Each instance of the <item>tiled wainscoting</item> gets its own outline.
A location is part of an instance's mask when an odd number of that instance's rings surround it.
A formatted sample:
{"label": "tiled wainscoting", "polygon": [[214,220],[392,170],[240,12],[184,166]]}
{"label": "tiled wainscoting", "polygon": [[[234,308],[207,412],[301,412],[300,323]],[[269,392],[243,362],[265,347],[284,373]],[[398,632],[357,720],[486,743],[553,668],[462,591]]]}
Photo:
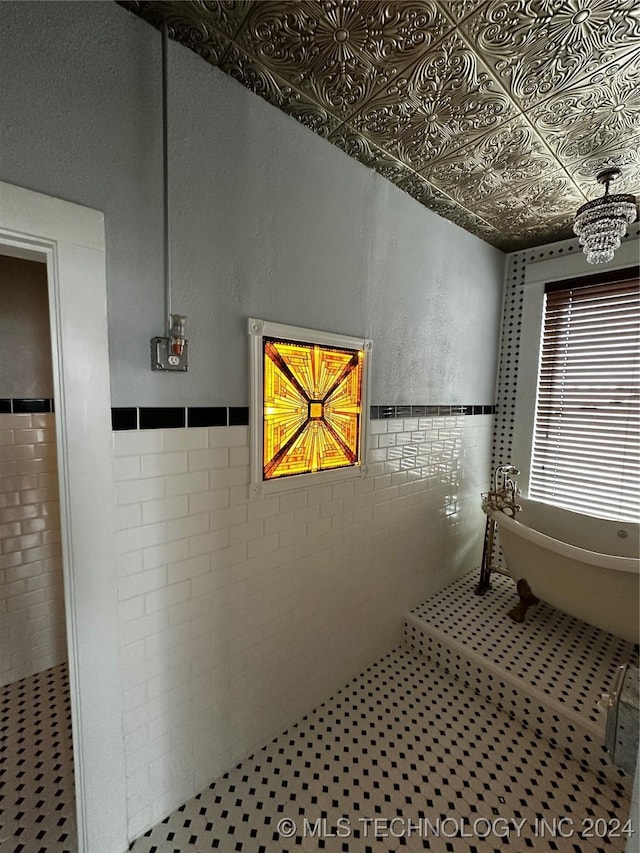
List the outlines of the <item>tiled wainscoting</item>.
{"label": "tiled wainscoting", "polygon": [[479,564],[484,526],[478,494],[487,487],[493,416],[398,418],[371,421],[367,477],[248,500],[249,440],[247,426],[119,431],[113,434],[117,511],[117,538],[129,821],[130,837],[140,834],[196,791],[319,703],[401,639],[403,614],[430,594]]}
{"label": "tiled wainscoting", "polygon": [[54,415],[50,413],[32,414],[0,414],[0,684],[7,684],[66,661],[66,649],[60,541],[60,529]]}

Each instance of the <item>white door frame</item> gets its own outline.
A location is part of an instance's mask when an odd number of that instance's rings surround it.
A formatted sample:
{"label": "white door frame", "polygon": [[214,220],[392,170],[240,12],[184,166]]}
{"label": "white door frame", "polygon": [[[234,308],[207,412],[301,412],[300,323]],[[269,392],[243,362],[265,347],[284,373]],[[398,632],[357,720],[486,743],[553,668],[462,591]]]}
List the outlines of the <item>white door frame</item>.
{"label": "white door frame", "polygon": [[38,260],[47,263],[61,516],[65,608],[68,645],[79,853],[121,853],[128,848],[124,754],[113,510],[112,444],[107,324],[104,232],[103,213],[0,182],[0,253]]}

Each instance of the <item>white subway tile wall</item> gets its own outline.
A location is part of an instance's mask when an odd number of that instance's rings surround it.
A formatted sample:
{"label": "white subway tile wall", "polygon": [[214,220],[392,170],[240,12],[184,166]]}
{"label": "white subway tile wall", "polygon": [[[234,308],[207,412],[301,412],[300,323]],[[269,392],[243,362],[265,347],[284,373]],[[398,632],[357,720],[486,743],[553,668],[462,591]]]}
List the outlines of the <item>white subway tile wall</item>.
{"label": "white subway tile wall", "polygon": [[11,683],[66,661],[66,643],[60,534],[60,519],[54,414],[0,414],[0,686]]}
{"label": "white subway tile wall", "polygon": [[377,420],[370,423],[368,476],[335,484],[293,489],[291,493],[248,500],[249,435],[247,426],[117,432],[113,433],[118,527],[117,541],[129,822],[130,837],[136,837],[256,747],[282,731],[402,639],[403,614],[431,594],[480,563],[484,523],[478,494],[488,486],[493,416]]}

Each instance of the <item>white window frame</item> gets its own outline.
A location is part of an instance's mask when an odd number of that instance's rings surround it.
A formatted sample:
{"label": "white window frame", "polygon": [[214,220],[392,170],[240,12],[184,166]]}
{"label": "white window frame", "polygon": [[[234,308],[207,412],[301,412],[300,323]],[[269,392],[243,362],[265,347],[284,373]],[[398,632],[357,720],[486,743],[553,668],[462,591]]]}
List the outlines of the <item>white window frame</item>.
{"label": "white window frame", "polygon": [[522,316],[522,324],[511,459],[509,461],[518,466],[520,473],[518,483],[524,495],[528,495],[533,446],[539,361],[543,330],[545,285],[557,281],[568,281],[597,273],[603,270],[612,271],[636,265],[638,261],[638,240],[629,240],[622,243],[613,261],[604,267],[595,267],[587,263],[582,253],[542,260],[529,264],[525,272],[524,297]]}
{"label": "white window frame", "polygon": [[[277,323],[254,318],[248,318],[248,331],[250,346],[249,366],[250,372],[250,424],[251,476],[248,496],[255,498],[266,494],[279,493],[313,485],[319,485],[366,476],[366,442],[369,411],[369,364],[372,347],[372,340]],[[358,350],[363,351],[360,432],[359,439],[360,461],[354,465],[339,468],[288,476],[270,480],[263,479],[263,340],[264,336],[325,346]]]}

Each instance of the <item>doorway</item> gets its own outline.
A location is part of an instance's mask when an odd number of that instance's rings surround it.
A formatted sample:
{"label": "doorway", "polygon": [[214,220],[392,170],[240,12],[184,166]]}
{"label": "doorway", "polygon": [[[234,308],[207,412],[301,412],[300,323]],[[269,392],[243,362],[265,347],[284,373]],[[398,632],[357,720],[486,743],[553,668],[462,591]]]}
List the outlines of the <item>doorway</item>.
{"label": "doorway", "polygon": [[118,638],[117,591],[114,552],[113,495],[104,234],[103,213],[0,182],[0,254],[46,264],[47,275],[56,425],[65,616],[69,664],[70,706],[72,719],[78,853],[119,853],[127,848],[125,776]]}
{"label": "doorway", "polygon": [[2,757],[4,768],[2,817],[0,821],[0,846],[21,844],[28,848],[77,851],[69,684],[67,659],[53,389],[47,272],[45,263],[0,254],[0,339],[4,356],[0,361],[0,599],[3,605],[0,620],[0,703],[3,722]]}

